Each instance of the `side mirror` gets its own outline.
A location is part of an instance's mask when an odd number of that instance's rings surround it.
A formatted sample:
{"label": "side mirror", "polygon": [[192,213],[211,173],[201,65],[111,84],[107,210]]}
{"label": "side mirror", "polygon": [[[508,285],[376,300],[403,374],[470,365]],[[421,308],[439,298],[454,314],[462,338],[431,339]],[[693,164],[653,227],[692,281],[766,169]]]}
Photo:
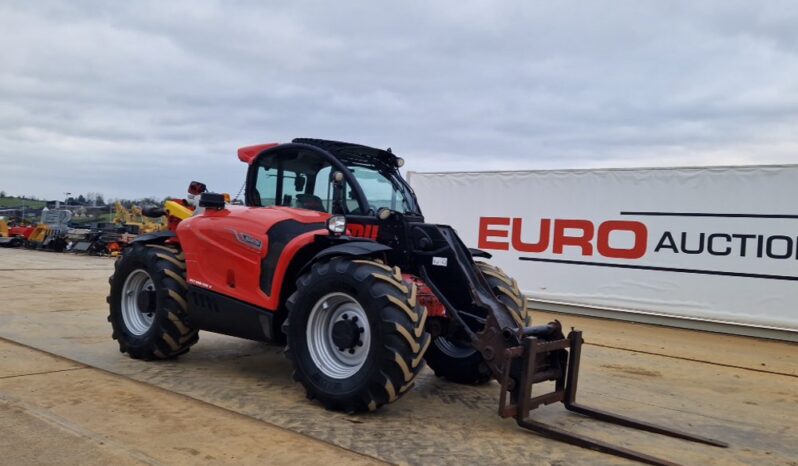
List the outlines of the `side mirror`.
{"label": "side mirror", "polygon": [[223,209],[225,206],[225,197],[223,194],[207,192],[203,192],[200,196],[199,205],[201,207],[219,210]]}
{"label": "side mirror", "polygon": [[188,189],[188,193],[196,196],[201,194],[207,191],[207,188],[205,184],[200,182],[194,181],[192,181],[189,186]]}
{"label": "side mirror", "polygon": [[294,179],[294,187],[296,192],[300,192],[304,189],[306,181],[305,177],[298,173]]}

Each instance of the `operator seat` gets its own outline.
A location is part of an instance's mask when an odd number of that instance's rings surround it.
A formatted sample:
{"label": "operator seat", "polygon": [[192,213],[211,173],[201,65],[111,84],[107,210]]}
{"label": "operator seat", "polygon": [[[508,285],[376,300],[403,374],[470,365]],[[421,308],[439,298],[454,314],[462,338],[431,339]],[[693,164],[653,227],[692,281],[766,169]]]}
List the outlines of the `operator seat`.
{"label": "operator seat", "polygon": [[322,212],[326,212],[322,202],[321,198],[315,195],[311,194],[296,194],[296,206],[300,208]]}

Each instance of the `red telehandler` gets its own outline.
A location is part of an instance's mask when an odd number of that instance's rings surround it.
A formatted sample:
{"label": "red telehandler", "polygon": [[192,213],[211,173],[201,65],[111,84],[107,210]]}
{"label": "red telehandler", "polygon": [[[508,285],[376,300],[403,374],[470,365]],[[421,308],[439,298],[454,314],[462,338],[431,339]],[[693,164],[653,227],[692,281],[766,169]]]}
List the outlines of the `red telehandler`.
{"label": "red telehandler", "polygon": [[[371,411],[398,399],[411,388],[425,361],[437,375],[459,383],[477,384],[496,379],[500,385],[499,416],[516,418],[518,425],[554,439],[651,464],[664,465],[673,463],[562,430],[530,419],[530,410],[559,401],[569,410],[609,422],[716,446],[726,446],[722,442],[623,417],[579,404],[575,400],[582,340],[580,330],[564,336],[559,321],[530,327],[525,298],[512,278],[488,263],[489,253],[466,247],[451,227],[426,223],[413,191],[398,172],[404,161],[391,152],[349,143],[311,139],[296,139],[291,143],[244,147],[237,157],[248,165],[244,206],[230,205],[224,195],[208,192],[201,183],[191,183],[189,201],[167,202],[163,208],[146,209],[145,215],[168,217],[169,230],[137,237],[116,262],[110,282],[110,321],[121,351],[133,358],[149,360],[172,358],[187,352],[203,330],[282,345],[308,395],[330,409],[351,412]],[[555,391],[532,397],[532,384],[554,380]]]}

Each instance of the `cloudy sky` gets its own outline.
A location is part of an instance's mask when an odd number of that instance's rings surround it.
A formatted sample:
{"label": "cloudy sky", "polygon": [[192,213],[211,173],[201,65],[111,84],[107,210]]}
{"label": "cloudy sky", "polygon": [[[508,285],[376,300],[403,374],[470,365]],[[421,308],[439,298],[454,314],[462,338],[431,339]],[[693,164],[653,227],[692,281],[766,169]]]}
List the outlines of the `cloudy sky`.
{"label": "cloudy sky", "polygon": [[303,137],[329,138],[392,148],[416,171],[776,163],[798,163],[798,1],[592,1],[588,2],[482,1],[289,1],[285,2],[149,1],[1,1],[0,6],[0,190],[56,198],[64,193],[102,192],[107,197],[182,195],[190,179],[205,181],[213,190],[237,192],[244,178],[244,167],[235,157],[236,147]]}

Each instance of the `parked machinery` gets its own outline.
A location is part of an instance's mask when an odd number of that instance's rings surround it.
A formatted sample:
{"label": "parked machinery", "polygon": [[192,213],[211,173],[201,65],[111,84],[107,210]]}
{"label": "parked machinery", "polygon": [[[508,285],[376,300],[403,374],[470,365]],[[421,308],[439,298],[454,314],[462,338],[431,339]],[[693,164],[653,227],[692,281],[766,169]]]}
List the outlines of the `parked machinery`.
{"label": "parked machinery", "polygon": [[143,215],[142,208],[137,206],[133,206],[129,209],[125,208],[118,200],[115,204],[115,215],[112,222],[125,227],[128,233],[137,234],[145,234],[165,229],[165,225],[160,221],[156,221]]}
{"label": "parked machinery", "polygon": [[42,212],[41,223],[37,224],[24,243],[24,247],[31,249],[37,249],[61,252],[66,248],[67,244],[66,236],[69,229],[68,224],[72,216],[71,211],[64,209],[49,209],[45,208]]}
{"label": "parked machinery", "polygon": [[[562,430],[533,420],[528,413],[539,406],[562,401],[567,409],[610,422],[721,447],[724,443],[583,406],[575,401],[582,342],[582,332],[574,330],[565,336],[558,321],[531,327],[524,298],[515,281],[489,262],[491,254],[466,247],[452,227],[426,223],[413,191],[398,172],[404,161],[389,151],[334,141],[298,138],[289,144],[272,144],[241,148],[237,157],[248,165],[245,206],[230,205],[224,195],[194,189],[199,201],[195,211],[185,203],[148,212],[169,217],[169,230],[138,236],[116,264],[108,299],[113,333],[121,351],[134,358],[152,360],[172,358],[187,352],[203,330],[284,345],[294,368],[294,378],[303,385],[309,397],[332,409],[350,412],[372,411],[399,398],[410,390],[425,361],[440,376],[457,382],[474,384],[496,379],[500,383],[499,415],[514,418],[520,426],[558,440],[652,464],[673,464],[664,460]],[[554,391],[531,396],[533,385],[553,380]]]}
{"label": "parked machinery", "polygon": [[15,225],[10,224],[8,220],[4,219],[0,221],[0,247],[17,247],[22,246],[32,233],[34,231],[35,227],[24,225],[21,221]]}

